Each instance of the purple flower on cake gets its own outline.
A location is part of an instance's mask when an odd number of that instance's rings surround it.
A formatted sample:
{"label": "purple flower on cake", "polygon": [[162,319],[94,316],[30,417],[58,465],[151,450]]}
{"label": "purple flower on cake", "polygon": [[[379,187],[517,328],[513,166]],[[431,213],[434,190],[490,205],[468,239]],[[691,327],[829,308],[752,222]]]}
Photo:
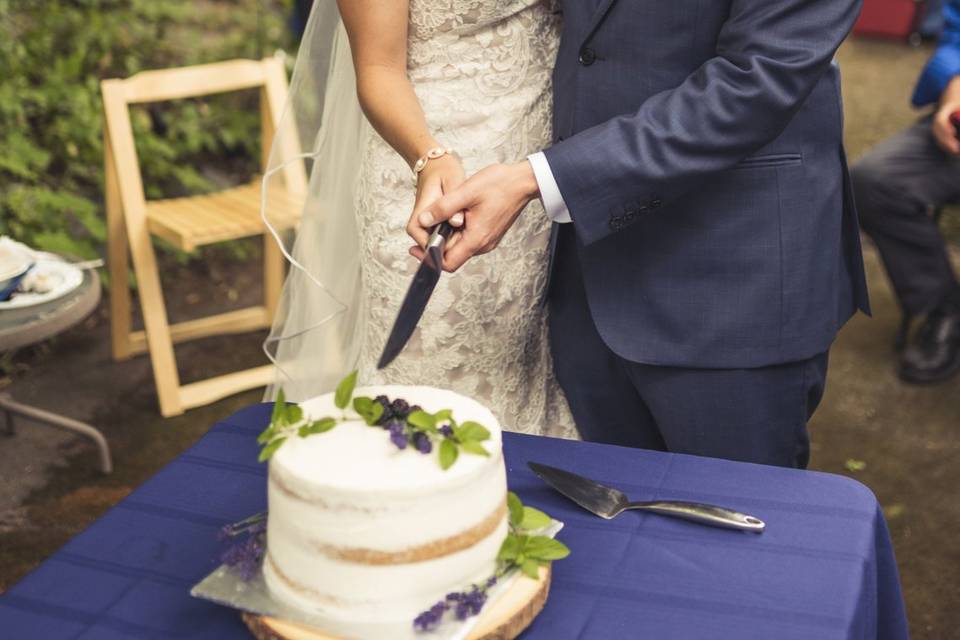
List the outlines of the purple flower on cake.
{"label": "purple flower on cake", "polygon": [[395,417],[405,420],[409,415],[411,411],[410,405],[407,401],[397,398],[390,405],[390,409]]}
{"label": "purple flower on cake", "polygon": [[450,439],[453,435],[453,430],[451,425],[447,424],[440,427],[439,432],[445,437]]}
{"label": "purple flower on cake", "polygon": [[[254,577],[259,570],[266,551],[266,522],[262,521],[251,527],[245,531],[246,537],[245,539],[232,545],[224,551],[220,558],[222,563],[234,569],[244,581],[248,581]],[[230,535],[228,531],[231,525],[223,529],[223,535]]]}
{"label": "purple flower on cake", "polygon": [[416,432],[413,437],[413,445],[416,450],[423,454],[429,454],[432,450],[432,443],[428,435],[422,432]]}
{"label": "purple flower on cake", "polygon": [[469,617],[479,614],[487,600],[487,587],[481,588],[475,585],[470,590],[458,593],[447,594],[447,600],[454,603],[454,611],[456,619],[461,621],[465,620]]}
{"label": "purple flower on cake", "polygon": [[463,621],[480,613],[488,598],[488,590],[496,584],[498,579],[495,574],[481,585],[473,585],[469,588],[461,592],[448,593],[445,598],[417,616],[414,621],[414,630],[421,632],[425,632],[433,630],[441,624],[446,613],[452,610],[456,620]]}
{"label": "purple flower on cake", "polygon": [[426,632],[435,629],[440,623],[448,608],[446,601],[442,601],[437,603],[427,610],[418,615],[414,621],[414,627],[416,631]]}
{"label": "purple flower on cake", "polygon": [[408,444],[408,437],[405,431],[405,425],[401,422],[394,421],[390,423],[388,427],[390,434],[390,440],[397,448],[402,450],[406,448]]}

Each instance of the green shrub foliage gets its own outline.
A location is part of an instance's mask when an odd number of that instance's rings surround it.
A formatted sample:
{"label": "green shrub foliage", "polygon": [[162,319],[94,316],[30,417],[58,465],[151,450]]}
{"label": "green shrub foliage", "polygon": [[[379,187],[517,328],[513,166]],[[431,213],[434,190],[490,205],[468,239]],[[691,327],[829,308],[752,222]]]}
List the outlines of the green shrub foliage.
{"label": "green shrub foliage", "polygon": [[[180,66],[240,57],[257,58],[291,45],[287,28],[288,0],[0,0],[0,232],[42,249],[87,258],[102,254],[105,234],[102,121],[99,82],[103,78],[126,77],[142,70]],[[255,91],[133,107],[131,114],[147,198],[168,197],[200,192],[248,178],[259,169],[260,147],[258,96]]]}

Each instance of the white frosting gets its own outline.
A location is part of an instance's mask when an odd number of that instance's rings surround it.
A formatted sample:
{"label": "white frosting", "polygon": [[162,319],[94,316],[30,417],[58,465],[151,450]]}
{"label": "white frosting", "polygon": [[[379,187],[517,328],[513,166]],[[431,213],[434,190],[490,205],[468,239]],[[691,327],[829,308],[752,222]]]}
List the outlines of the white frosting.
{"label": "white frosting", "polygon": [[[326,433],[303,438],[292,437],[277,450],[270,462],[268,546],[270,561],[264,565],[269,589],[286,602],[337,617],[370,620],[410,620],[445,595],[491,575],[495,567],[495,557],[508,528],[504,514],[491,532],[473,546],[430,559],[399,564],[372,564],[341,559],[334,550],[347,549],[391,553],[404,552],[453,538],[486,523],[504,506],[506,478],[501,446],[501,430],[493,414],[479,403],[451,392],[427,387],[384,386],[357,389],[355,395],[399,397],[430,412],[449,408],[458,422],[477,421],[491,431],[491,438],[483,443],[491,457],[461,453],[456,463],[446,471],[440,468],[436,450],[425,456],[410,447],[401,451],[391,443],[387,432],[356,419],[340,424]],[[329,394],[303,403],[304,413],[312,419],[343,415]]]}

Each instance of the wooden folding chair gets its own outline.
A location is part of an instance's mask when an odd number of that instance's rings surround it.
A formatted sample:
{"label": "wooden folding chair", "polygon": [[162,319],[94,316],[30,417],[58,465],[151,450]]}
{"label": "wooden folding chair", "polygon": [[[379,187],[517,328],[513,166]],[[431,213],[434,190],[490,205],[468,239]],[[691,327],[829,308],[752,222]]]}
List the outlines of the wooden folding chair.
{"label": "wooden folding chair", "polygon": [[[101,85],[105,115],[104,137],[109,264],[111,280],[111,328],[113,357],[118,361],[149,350],[162,415],[171,416],[239,392],[271,383],[274,369],[268,365],[182,385],[179,378],[173,344],[211,335],[245,332],[270,327],[285,276],[282,254],[260,219],[260,178],[241,186],[199,196],[146,201],[128,108],[132,103],[157,102],[253,88],[260,88],[264,169],[286,97],[287,83],[282,61],[276,57],[260,61],[240,60],[176,69],[141,72],[129,78],[105,80]],[[174,324],[168,321],[151,235],[160,237],[186,252],[211,243],[261,235],[264,239],[264,297],[261,305]],[[298,196],[306,192],[306,176],[302,162],[291,162],[282,170],[282,185],[270,184],[271,218],[287,229],[296,225],[299,215]],[[131,293],[126,283],[130,257],[133,261],[145,330],[131,331]],[[292,159],[298,150],[290,148],[285,156]],[[283,137],[294,145],[296,134]]]}

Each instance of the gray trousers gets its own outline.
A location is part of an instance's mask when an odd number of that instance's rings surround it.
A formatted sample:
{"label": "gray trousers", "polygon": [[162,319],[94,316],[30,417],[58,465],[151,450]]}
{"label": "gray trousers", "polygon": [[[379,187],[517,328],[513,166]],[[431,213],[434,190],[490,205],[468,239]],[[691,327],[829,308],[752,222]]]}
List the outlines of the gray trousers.
{"label": "gray trousers", "polygon": [[960,158],[951,157],[938,147],[931,133],[931,118],[927,117],[905,130],[879,144],[852,168],[852,180],[862,228],[875,242],[904,313],[908,316],[929,312],[958,287],[957,280],[950,264],[945,241],[940,231],[936,214],[943,205],[960,202]]}

